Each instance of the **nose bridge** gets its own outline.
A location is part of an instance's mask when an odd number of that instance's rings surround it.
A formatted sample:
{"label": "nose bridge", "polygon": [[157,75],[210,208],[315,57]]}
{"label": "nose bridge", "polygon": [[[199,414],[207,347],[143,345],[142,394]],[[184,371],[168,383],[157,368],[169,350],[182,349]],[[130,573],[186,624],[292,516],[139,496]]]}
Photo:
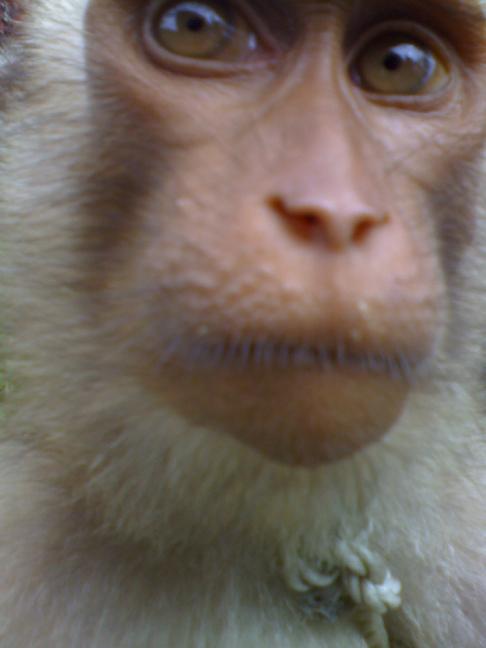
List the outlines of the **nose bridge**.
{"label": "nose bridge", "polygon": [[[386,206],[382,197],[386,194],[379,171],[380,164],[371,139],[363,129],[357,116],[337,84],[327,78],[322,88],[316,86],[318,80],[314,77],[309,87],[309,79],[287,99],[276,121],[277,127],[281,128],[283,145],[280,149],[279,159],[275,161],[276,173],[272,173],[274,185],[268,197],[268,203],[274,213],[284,218],[289,225],[298,227],[300,233],[319,235],[333,248],[341,248],[352,242],[363,241],[378,226],[388,221]],[[287,135],[288,131],[293,134],[291,140]],[[295,128],[296,119],[301,123]]]}
{"label": "nose bridge", "polygon": [[[319,83],[319,79],[313,78],[311,87],[287,100],[278,121],[282,124],[285,151],[279,151],[292,167],[291,175],[297,179],[295,163],[299,160],[306,163],[301,165],[303,180],[308,176],[310,186],[315,186],[316,172],[320,178],[320,185],[324,188],[327,183],[332,187],[340,186],[344,181],[349,188],[351,178],[355,189],[367,193],[368,179],[376,167],[369,162],[375,157],[371,138],[366,132],[352,106],[343,94],[338,84],[326,79],[322,80],[323,89],[316,87]],[[287,133],[292,133],[292,140],[289,140]],[[296,121],[300,122],[300,127],[296,128]]]}

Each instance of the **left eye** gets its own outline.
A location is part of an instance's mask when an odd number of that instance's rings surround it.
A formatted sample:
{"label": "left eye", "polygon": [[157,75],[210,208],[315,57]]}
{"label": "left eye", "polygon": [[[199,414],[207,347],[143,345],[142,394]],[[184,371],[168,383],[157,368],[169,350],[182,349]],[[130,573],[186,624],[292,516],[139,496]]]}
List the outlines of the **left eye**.
{"label": "left eye", "polygon": [[413,96],[430,94],[444,87],[449,79],[449,72],[446,65],[439,55],[423,43],[408,34],[392,33],[380,34],[362,47],[355,58],[352,71],[355,82],[367,91],[382,95],[400,96]]}
{"label": "left eye", "polygon": [[165,56],[205,61],[232,63],[244,61],[258,48],[258,40],[242,14],[229,3],[223,0],[177,0],[169,2],[159,0],[153,6],[148,16],[149,24],[148,31],[151,49],[158,49],[155,53],[161,59]]}

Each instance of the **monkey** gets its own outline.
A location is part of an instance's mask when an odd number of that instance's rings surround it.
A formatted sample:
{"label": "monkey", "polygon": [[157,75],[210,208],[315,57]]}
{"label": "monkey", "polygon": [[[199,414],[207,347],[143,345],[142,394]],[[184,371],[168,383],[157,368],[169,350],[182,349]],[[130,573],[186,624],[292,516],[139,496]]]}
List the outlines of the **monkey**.
{"label": "monkey", "polygon": [[485,420],[486,208],[486,4],[473,0],[3,0],[0,27],[0,312],[8,387],[2,403],[0,462],[0,648],[480,648],[486,646],[486,424]]}

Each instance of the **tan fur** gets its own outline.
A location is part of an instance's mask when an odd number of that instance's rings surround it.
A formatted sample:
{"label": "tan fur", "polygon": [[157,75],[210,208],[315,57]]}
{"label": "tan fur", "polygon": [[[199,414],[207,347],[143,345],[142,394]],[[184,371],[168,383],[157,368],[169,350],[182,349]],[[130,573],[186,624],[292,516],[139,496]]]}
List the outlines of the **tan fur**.
{"label": "tan fur", "polygon": [[[318,614],[301,594],[288,586],[303,564],[316,572],[337,567],[336,548],[341,542],[376,556],[402,588],[402,604],[385,615],[386,634],[393,648],[480,648],[486,645],[486,429],[484,417],[484,349],[486,301],[486,184],[481,178],[484,123],[471,123],[471,142],[458,174],[457,186],[444,187],[431,201],[465,219],[474,213],[474,237],[466,243],[450,276],[443,307],[444,328],[429,375],[415,381],[401,417],[382,440],[343,460],[313,468],[289,466],[269,460],[237,440],[191,422],[161,402],[132,369],[138,322],[130,321],[123,333],[123,308],[130,315],[132,295],[123,293],[125,275],[132,271],[137,249],[111,239],[116,222],[130,242],[130,224],[117,222],[126,200],[124,182],[135,170],[120,167],[138,137],[137,126],[119,107],[119,123],[102,125],[93,133],[89,91],[107,93],[103,100],[117,102],[104,78],[94,90],[87,78],[82,26],[87,0],[46,0],[29,4],[20,32],[23,47],[6,50],[3,73],[11,88],[2,99],[0,202],[2,320],[7,326],[9,389],[0,458],[0,648],[227,648],[371,648],[379,638],[367,637],[367,624],[381,619],[360,619],[354,605],[346,605],[332,622]],[[113,224],[99,225],[86,218],[93,204],[107,200],[107,185],[113,197]],[[101,289],[107,275],[119,278],[106,303]],[[140,158],[132,164],[152,181]],[[477,83],[486,83],[484,69]],[[113,257],[104,252],[113,243]]]}

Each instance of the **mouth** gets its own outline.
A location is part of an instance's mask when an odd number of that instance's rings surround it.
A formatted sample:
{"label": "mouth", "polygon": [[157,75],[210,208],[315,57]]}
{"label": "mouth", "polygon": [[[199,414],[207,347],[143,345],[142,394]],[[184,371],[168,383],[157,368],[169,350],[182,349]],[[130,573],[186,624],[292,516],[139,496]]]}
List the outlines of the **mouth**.
{"label": "mouth", "polygon": [[421,378],[429,356],[390,337],[373,347],[371,338],[355,343],[342,337],[337,339],[330,336],[298,342],[284,337],[206,334],[191,336],[186,333],[165,340],[165,352],[156,357],[156,380],[152,384],[164,405],[168,405],[189,421],[212,431],[233,437],[275,461],[292,465],[313,466],[346,457],[383,437],[399,418],[410,389]]}
{"label": "mouth", "polygon": [[423,372],[425,364],[425,353],[411,349],[395,349],[374,348],[370,345],[358,345],[344,339],[316,343],[290,341],[268,337],[261,338],[250,336],[222,336],[216,339],[187,339],[179,337],[166,346],[166,350],[161,359],[163,365],[175,362],[188,371],[220,370],[253,371],[290,371],[294,370],[326,373],[341,370],[350,372],[386,376],[395,380],[413,381]]}

